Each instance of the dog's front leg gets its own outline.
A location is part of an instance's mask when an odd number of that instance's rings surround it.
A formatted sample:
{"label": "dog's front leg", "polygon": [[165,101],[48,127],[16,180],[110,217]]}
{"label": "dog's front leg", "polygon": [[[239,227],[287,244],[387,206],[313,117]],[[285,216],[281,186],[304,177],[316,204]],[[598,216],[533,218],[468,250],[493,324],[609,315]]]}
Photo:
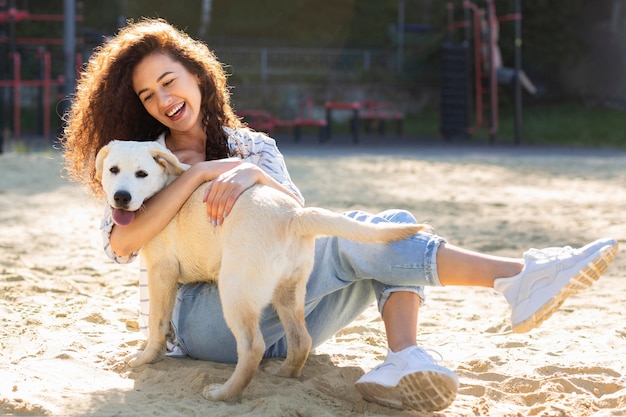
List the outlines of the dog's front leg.
{"label": "dog's front leg", "polygon": [[149,272],[148,283],[150,298],[150,309],[148,326],[149,328],[149,335],[147,343],[143,351],[139,351],[134,357],[130,358],[128,362],[131,367],[138,367],[147,363],[153,363],[159,361],[164,357],[166,346],[166,341],[170,328],[170,322],[175,301],[176,287],[175,275],[166,273],[167,268],[153,266],[148,269]]}

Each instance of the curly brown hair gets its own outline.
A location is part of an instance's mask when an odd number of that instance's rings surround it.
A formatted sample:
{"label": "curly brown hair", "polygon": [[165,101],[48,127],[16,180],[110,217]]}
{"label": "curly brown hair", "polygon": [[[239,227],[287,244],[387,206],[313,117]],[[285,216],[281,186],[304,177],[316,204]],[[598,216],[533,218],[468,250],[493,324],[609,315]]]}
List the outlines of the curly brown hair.
{"label": "curly brown hair", "polygon": [[223,66],[211,50],[202,42],[194,39],[162,19],[143,19],[135,23],[131,22],[109,41],[95,49],[77,82],[76,90],[69,109],[64,115],[65,125],[61,138],[64,154],[65,167],[69,179],[85,184],[96,196],[102,196],[101,186],[95,177],[95,156],[100,149],[112,140],[153,140],[166,130],[165,126],[148,114],[132,87],[132,74],[136,66],[147,56],[154,53],[164,53],[181,63],[188,71],[200,79],[203,119],[207,139],[206,150],[206,160],[223,158],[229,156],[227,140],[223,127],[235,128],[242,125],[230,105],[230,91]]}

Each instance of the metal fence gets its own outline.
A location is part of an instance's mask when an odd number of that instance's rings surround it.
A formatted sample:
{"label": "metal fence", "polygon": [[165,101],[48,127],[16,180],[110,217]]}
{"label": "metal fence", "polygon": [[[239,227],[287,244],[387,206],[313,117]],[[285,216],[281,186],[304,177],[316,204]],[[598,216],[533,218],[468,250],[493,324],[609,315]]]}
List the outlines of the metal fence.
{"label": "metal fence", "polygon": [[396,72],[396,54],[385,50],[328,49],[292,48],[258,48],[236,47],[225,47],[216,49],[216,53],[221,61],[231,68],[233,75],[253,75],[258,76],[264,81],[271,77],[298,76],[325,76],[329,74],[339,77],[356,77],[382,71]]}

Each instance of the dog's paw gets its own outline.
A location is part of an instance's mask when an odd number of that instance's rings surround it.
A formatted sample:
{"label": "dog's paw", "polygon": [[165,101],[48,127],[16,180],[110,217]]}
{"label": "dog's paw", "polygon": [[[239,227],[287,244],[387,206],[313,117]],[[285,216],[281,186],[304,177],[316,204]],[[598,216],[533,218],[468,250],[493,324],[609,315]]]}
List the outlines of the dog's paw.
{"label": "dog's paw", "polygon": [[272,361],[263,367],[263,371],[273,375],[283,377],[289,378],[300,377],[300,370],[293,367],[287,365],[286,361]]}
{"label": "dog's paw", "polygon": [[240,398],[241,390],[237,390],[231,385],[227,383],[223,384],[214,383],[204,387],[202,394],[205,399],[212,401],[235,401]]}
{"label": "dog's paw", "polygon": [[125,362],[132,368],[137,368],[141,366],[149,363],[153,363],[157,362],[162,359],[162,355],[153,353],[151,354],[144,350],[145,351],[140,351],[133,354],[129,355],[125,358]]}
{"label": "dog's paw", "polygon": [[129,365],[130,363],[131,362],[135,360],[138,354],[138,352],[136,352],[126,355],[123,360],[125,364]]}
{"label": "dog's paw", "polygon": [[146,363],[146,362],[141,360],[139,357],[142,352],[142,351],[134,353],[133,353],[125,357],[124,361],[132,368],[136,368]]}
{"label": "dog's paw", "polygon": [[223,384],[211,384],[206,386],[205,386],[202,393],[203,397],[209,400],[214,401],[220,401],[225,399],[223,394],[224,394]]}

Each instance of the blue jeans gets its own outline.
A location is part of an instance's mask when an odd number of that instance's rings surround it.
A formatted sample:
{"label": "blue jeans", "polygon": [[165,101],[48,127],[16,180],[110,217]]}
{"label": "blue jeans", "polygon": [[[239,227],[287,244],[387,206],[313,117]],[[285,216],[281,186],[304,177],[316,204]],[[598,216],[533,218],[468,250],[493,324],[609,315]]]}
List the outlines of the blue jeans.
{"label": "blue jeans", "polygon": [[[381,312],[389,295],[396,291],[408,291],[416,293],[424,300],[424,286],[441,285],[437,274],[436,253],[439,245],[446,241],[438,236],[421,232],[407,239],[387,244],[365,244],[334,237],[323,237],[316,240],[314,269],[308,281],[305,306],[305,316],[307,328],[313,340],[313,347],[319,346],[350,323],[376,299]],[[235,363],[237,359],[236,341],[224,320],[216,283],[195,283],[181,286],[178,292],[172,320],[178,343],[184,352],[194,358],[225,363]],[[261,315],[260,326],[267,349],[264,357],[286,357],[287,347],[283,328],[272,306],[268,306]],[[381,222],[416,223],[415,219],[409,212],[402,210],[388,210],[377,215],[356,211],[345,214],[360,221],[375,223]]]}

